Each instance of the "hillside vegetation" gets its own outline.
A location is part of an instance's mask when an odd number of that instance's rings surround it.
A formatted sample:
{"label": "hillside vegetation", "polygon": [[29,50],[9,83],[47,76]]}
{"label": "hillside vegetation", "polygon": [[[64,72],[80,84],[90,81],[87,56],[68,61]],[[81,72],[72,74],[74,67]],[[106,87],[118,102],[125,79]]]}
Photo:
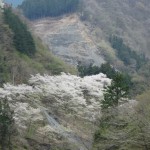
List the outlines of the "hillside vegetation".
{"label": "hillside vegetation", "polygon": [[[100,102],[102,98],[103,90],[104,85],[109,84],[110,80],[103,74],[96,75],[82,78],[74,75],[69,75],[64,73],[58,76],[40,75],[32,75],[27,84],[14,85],[6,83],[3,88],[0,88],[0,101],[3,97],[7,97],[11,108],[14,112],[13,116],[14,116],[17,132],[11,140],[13,150],[82,150],[88,150],[91,148],[92,140],[92,134],[95,130],[96,126],[95,122],[101,113],[100,108]],[[1,113],[0,118],[1,120]],[[0,147],[1,149],[1,142]]]}
{"label": "hillside vegetation", "polygon": [[[26,46],[26,49],[20,45],[20,48],[24,49],[23,53],[17,49],[16,51],[16,43],[14,42],[14,38],[17,33],[17,32],[14,33],[11,28],[14,24],[13,20],[10,27],[4,20],[6,20],[6,16],[1,13],[0,14],[0,85],[1,85],[6,82],[19,83],[25,82],[29,78],[31,74],[42,73],[42,74],[47,73],[54,74],[58,74],[61,72],[65,72],[76,73],[75,69],[66,64],[62,61],[53,56],[47,49],[47,48],[43,46],[42,42],[38,39],[34,37],[33,36],[33,40],[35,45],[36,52],[35,52],[33,57],[32,58],[27,55],[25,55],[29,52]],[[19,18],[17,18],[16,23],[17,23],[21,22]],[[25,34],[22,34],[22,40],[24,40],[24,38]],[[12,16],[16,16],[13,13]],[[26,33],[29,33],[28,29]]]}
{"label": "hillside vegetation", "polygon": [[126,44],[134,50],[140,53],[146,53],[148,57],[150,56],[149,45],[150,41],[149,40],[150,35],[149,28],[150,22],[149,18],[150,12],[150,1],[148,0],[132,0],[134,1],[126,0],[122,1],[118,0],[108,1],[110,0],[81,0],[83,1],[83,5],[81,19],[88,21],[98,30],[97,34],[97,38],[101,38],[104,37],[108,41],[110,35],[116,35],[122,38],[125,43]]}
{"label": "hillside vegetation", "polygon": [[[35,20],[37,27],[36,31],[45,37],[49,37],[48,42],[52,39],[54,45],[50,44],[51,48],[58,46],[62,53],[62,45],[70,49],[70,44],[76,49],[80,51],[78,40],[81,44],[86,52],[93,52],[89,54],[96,59],[100,59],[101,53],[109,63],[103,64],[100,68],[91,64],[88,66],[78,66],[80,73],[78,74],[84,78],[63,74],[59,76],[37,75],[29,79],[29,85],[20,85],[16,86],[9,84],[5,84],[4,88],[0,88],[2,97],[7,96],[11,101],[10,103],[15,111],[16,124],[24,128],[20,137],[24,140],[20,145],[14,144],[19,149],[23,149],[21,144],[26,149],[51,149],[69,149],[73,150],[84,149],[82,150],[90,149],[92,139],[92,135],[96,128],[98,129],[94,135],[93,150],[150,150],[149,124],[150,120],[149,90],[150,86],[150,64],[149,41],[150,33],[149,27],[150,23],[149,18],[150,11],[149,10],[150,2],[147,0],[139,1],[141,0],[133,1],[125,0],[121,2],[117,0],[112,1],[108,0],[81,0],[82,8],[78,14],[81,16],[74,19],[73,15],[66,21],[53,18],[38,24]],[[26,82],[30,75],[38,73],[60,74],[61,71],[68,72],[75,72],[74,70],[50,54],[39,39],[30,34],[29,30],[14,13],[6,9],[3,16],[1,13],[0,44],[0,74],[1,84],[9,80],[14,84]],[[31,20],[49,16],[54,17],[73,12],[77,9],[78,1],[72,0],[61,1],[53,0],[35,0],[25,0],[21,7],[25,15]],[[88,44],[79,39],[80,35],[75,37],[76,29],[88,42],[96,47],[95,51],[87,46]],[[137,95],[138,102],[134,100],[128,100],[129,96]],[[86,76],[100,73],[101,71],[113,80],[107,79],[105,75],[101,74],[93,76]],[[117,71],[128,74],[125,77]],[[132,94],[129,95],[129,87]],[[145,89],[147,91],[140,95]],[[71,56],[66,52],[68,55],[67,59]],[[94,57],[93,53],[97,56],[99,57]],[[46,27],[43,26],[46,22]],[[74,43],[78,44],[75,47]],[[61,25],[65,22],[64,26]]]}
{"label": "hillside vegetation", "polygon": [[[93,150],[149,150],[150,146],[149,125],[149,113],[150,115],[149,99],[150,77],[149,79],[150,69],[149,71],[150,63],[149,59],[150,57],[150,39],[150,29],[149,31],[150,21],[149,17],[150,13],[150,0],[144,0],[143,1],[137,0],[123,0],[125,1],[115,0],[112,1],[108,0],[83,0],[83,7],[82,12],[80,17],[91,29],[91,34],[102,52],[103,51],[105,58],[117,69],[130,74],[132,78],[133,84],[133,88],[131,92],[133,95],[137,95],[138,103],[134,102],[130,105],[131,111],[128,110],[128,104],[121,104],[121,106],[113,108],[110,108],[103,113],[102,117],[99,121],[99,128],[95,134],[93,146]],[[140,94],[141,92],[145,92],[141,95]]]}
{"label": "hillside vegetation", "polygon": [[4,17],[6,24],[8,24],[10,28],[14,34],[13,38],[13,42],[16,49],[22,53],[23,53],[29,56],[33,56],[35,54],[36,50],[35,44],[33,38],[31,34],[28,30],[26,25],[23,23],[22,22],[17,15],[14,14],[10,8],[4,10]]}
{"label": "hillside vegetation", "polygon": [[[24,13],[31,11],[29,14],[33,14],[36,12],[38,17],[34,16],[33,19],[38,19],[38,20],[32,22],[33,24],[33,31],[41,38],[43,42],[47,44],[49,48],[53,53],[62,58],[67,62],[76,65],[81,62],[86,65],[92,64],[99,66],[106,61],[113,65],[116,69],[128,74],[132,76],[132,80],[134,83],[133,96],[140,92],[142,92],[146,89],[150,87],[149,77],[148,75],[150,72],[148,68],[150,66],[150,62],[148,59],[150,58],[149,47],[150,40],[149,28],[150,24],[149,17],[150,12],[149,9],[150,2],[146,0],[140,1],[134,1],[132,2],[128,0],[121,2],[118,0],[111,1],[107,0],[80,0],[74,4],[70,0],[66,0],[67,3],[62,3],[62,1],[56,1],[53,3],[53,0],[49,1],[44,0],[42,4],[42,1],[35,2],[33,0],[24,2],[33,3],[31,5],[24,5],[24,3],[20,6]],[[56,15],[45,15],[45,11],[57,11],[61,10],[59,6],[63,6],[65,8],[70,1],[74,7],[78,3],[77,11],[70,11],[72,12],[77,12],[71,16],[69,10],[67,16],[58,18],[57,17],[65,13],[62,11]],[[52,18],[43,19],[39,19],[40,18],[49,16]],[[52,8],[50,8],[54,5],[52,4],[56,4],[56,7]],[[34,7],[36,11],[33,13]],[[35,5],[31,8],[28,7]],[[29,8],[27,11],[25,8]],[[47,9],[47,7],[52,9]],[[29,16],[25,15],[31,19]]]}
{"label": "hillside vegetation", "polygon": [[106,0],[82,0],[82,7],[80,16],[81,20],[87,24],[91,31],[91,35],[93,39],[99,48],[99,49],[103,54],[106,60],[112,64],[116,68],[121,71],[126,72],[132,76],[132,80],[135,86],[133,93],[136,94],[145,90],[150,86],[149,78],[148,74],[150,73],[148,68],[150,65],[150,61],[148,60],[150,57],[149,45],[150,41],[150,34],[149,30],[150,22],[149,18],[150,12],[150,1],[146,0],[140,1],[141,0],[134,1],[126,0],[122,1],[116,0],[112,1]]}

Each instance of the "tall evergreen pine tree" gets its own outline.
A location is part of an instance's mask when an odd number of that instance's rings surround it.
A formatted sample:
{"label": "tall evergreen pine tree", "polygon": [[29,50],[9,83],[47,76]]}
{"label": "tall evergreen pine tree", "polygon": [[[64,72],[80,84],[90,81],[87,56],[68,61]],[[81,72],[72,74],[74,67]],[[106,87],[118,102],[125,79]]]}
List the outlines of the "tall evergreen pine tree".
{"label": "tall evergreen pine tree", "polygon": [[120,102],[125,98],[127,97],[129,91],[129,87],[123,75],[124,74],[122,74],[118,72],[117,74],[116,72],[116,74],[112,80],[111,85],[110,85],[106,87],[105,86],[104,93],[104,99],[102,101],[102,109],[106,109],[110,107],[113,107],[118,106],[119,102]]}

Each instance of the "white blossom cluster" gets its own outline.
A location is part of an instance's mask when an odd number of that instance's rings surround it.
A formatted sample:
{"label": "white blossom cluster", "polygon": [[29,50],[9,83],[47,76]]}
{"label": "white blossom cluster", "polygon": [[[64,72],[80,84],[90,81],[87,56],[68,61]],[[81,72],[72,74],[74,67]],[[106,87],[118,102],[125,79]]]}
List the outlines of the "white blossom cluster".
{"label": "white blossom cluster", "polygon": [[63,73],[59,76],[47,76],[49,75],[42,76],[40,75],[32,76],[29,82],[33,87],[38,89],[40,91],[41,89],[43,95],[50,99],[50,102],[53,98],[54,103],[51,103],[52,106],[58,108],[71,109],[75,114],[80,116],[91,120],[95,119],[95,115],[99,115],[100,109],[100,102],[103,96],[103,89],[104,85],[110,84],[111,80],[107,78],[104,74],[100,74],[91,76],[87,76],[83,78],[78,77],[73,75],[68,75]]}
{"label": "white blossom cluster", "polygon": [[[15,118],[17,122],[23,126],[25,125],[26,120],[30,119],[35,120],[41,120],[43,119],[40,107],[43,107],[49,111],[52,108],[69,111],[74,112],[75,115],[82,117],[89,120],[94,120],[100,112],[100,102],[103,96],[103,88],[105,84],[110,84],[111,80],[107,78],[104,74],[100,74],[86,77],[82,78],[74,75],[70,75],[63,73],[58,76],[52,76],[46,75],[42,76],[38,74],[31,77],[29,81],[29,85],[21,84],[23,85],[18,85],[4,84],[3,88],[0,88],[0,97],[6,97],[8,98],[15,113]],[[48,105],[43,102],[43,97],[46,97],[46,102]],[[35,96],[37,98],[32,98]]]}

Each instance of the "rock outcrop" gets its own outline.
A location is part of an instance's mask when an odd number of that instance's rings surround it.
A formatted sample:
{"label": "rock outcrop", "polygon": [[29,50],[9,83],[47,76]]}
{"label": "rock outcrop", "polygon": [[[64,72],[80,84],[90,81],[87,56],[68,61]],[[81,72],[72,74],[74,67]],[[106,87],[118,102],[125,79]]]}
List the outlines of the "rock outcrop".
{"label": "rock outcrop", "polygon": [[82,63],[86,65],[93,64],[100,66],[100,65],[105,62],[101,54],[96,45],[90,36],[90,32],[86,26],[82,23],[77,15],[70,15],[60,18],[47,18],[39,20],[33,21],[32,24],[32,28],[35,34],[41,39],[42,39],[43,43],[47,44],[49,48],[53,53],[61,58],[67,62],[71,64],[76,65],[79,63]]}

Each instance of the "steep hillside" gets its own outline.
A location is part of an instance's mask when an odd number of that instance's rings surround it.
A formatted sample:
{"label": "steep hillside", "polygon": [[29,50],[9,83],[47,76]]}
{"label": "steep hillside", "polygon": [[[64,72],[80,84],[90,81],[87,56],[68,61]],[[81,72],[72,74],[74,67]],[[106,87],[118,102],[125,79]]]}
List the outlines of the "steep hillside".
{"label": "steep hillside", "polygon": [[76,65],[80,62],[84,64],[88,65],[91,63],[99,66],[100,65],[104,62],[104,60],[101,53],[96,46],[93,40],[91,39],[90,32],[86,26],[82,23],[77,15],[71,15],[61,18],[50,18],[38,20],[32,22],[32,28],[34,33],[40,38],[41,38],[44,43],[48,45],[49,48],[53,53],[54,54],[58,56],[67,62],[71,64]]}
{"label": "steep hillside", "polygon": [[[117,103],[114,95],[115,91],[110,85],[108,93],[103,98],[104,87],[110,84],[110,80],[105,75],[101,74],[93,76],[89,76],[82,78],[64,73],[58,76],[38,75],[32,76],[26,85],[20,85],[16,86],[9,84],[5,84],[0,90],[0,98],[7,97],[11,107],[14,111],[14,117],[17,129],[17,135],[14,139],[16,145],[12,145],[17,149],[58,150],[86,150],[91,149],[94,134],[93,150],[106,149],[118,149],[139,150],[144,149],[148,150],[150,146],[149,141],[149,113],[149,106],[150,70],[150,61],[146,58],[150,58],[149,47],[149,39],[150,35],[149,28],[150,2],[147,0],[140,1],[140,0],[135,1],[127,0],[122,1],[116,0],[112,1],[106,0],[79,0],[80,4],[76,12],[68,10],[66,5],[56,0],[52,1],[45,0],[39,1],[25,0],[32,4],[39,7],[42,2],[55,2],[52,6],[61,6],[48,10],[45,3],[39,9],[40,11],[36,14],[38,7],[34,7],[34,16],[31,15],[32,7],[25,5],[30,21],[30,28],[39,40],[35,39],[37,52],[33,58],[27,56],[20,53],[13,49],[12,56],[15,52],[15,60],[20,56],[19,60],[23,61],[23,65],[27,60],[26,68],[22,67],[18,62],[13,66],[9,66],[7,57],[1,58],[2,62],[1,68],[5,78],[8,73],[10,68],[12,68],[12,81],[19,82],[15,80],[30,73],[34,74],[38,72],[49,72],[56,74],[64,70],[68,72],[66,65],[63,65],[45,51],[40,43],[41,41],[48,46],[49,50],[54,54],[58,56],[67,62],[76,66],[78,63],[86,65],[93,64],[98,66],[107,61],[112,65],[114,70],[118,70],[129,74],[133,83],[131,94],[135,96],[141,92],[148,90],[144,94],[137,96],[139,102],[133,100],[128,103],[123,103],[129,99],[120,98]],[[12,39],[13,34],[6,24],[5,26],[8,32],[7,36],[1,36],[10,39],[8,51],[13,42]],[[108,109],[101,112],[101,100],[107,98]],[[120,93],[116,92],[117,97],[121,94],[126,94],[120,90]],[[15,73],[20,73],[17,77]],[[65,11],[61,9],[62,5]],[[39,20],[31,20],[37,18]],[[8,48],[6,43],[5,48]],[[110,92],[112,97],[109,97]],[[28,64],[30,61],[30,68]],[[27,9],[30,8],[31,12]],[[98,129],[96,133],[93,133]]]}
{"label": "steep hillside", "polygon": [[[88,28],[90,32],[88,35],[93,36],[94,41],[101,49],[105,48],[104,52],[104,55],[107,55],[107,51],[105,54],[105,50],[109,48],[109,54],[111,50],[109,43],[109,40],[110,36],[115,35],[123,39],[124,43],[130,47],[133,51],[135,51],[140,54],[144,53],[147,57],[150,57],[149,46],[150,41],[149,40],[150,35],[149,28],[150,22],[149,18],[150,12],[149,8],[150,6],[150,2],[147,0],[140,1],[140,0],[136,1],[132,1],[126,0],[122,2],[118,0],[111,1],[107,0],[106,1],[102,0],[80,0],[79,3],[78,9],[76,10],[77,14],[80,18],[82,20],[82,24],[86,25],[85,29]],[[28,7],[29,1],[25,0],[26,4],[21,6],[25,15],[28,11],[31,15],[33,14],[29,12],[31,10],[32,12],[32,8]],[[63,4],[59,3],[58,2],[57,6],[54,6],[53,12],[55,12]],[[44,13],[46,10],[45,11],[43,4],[40,8],[44,10],[42,11],[41,9],[41,17],[45,17]],[[55,4],[55,0],[53,5],[53,2],[49,3],[45,0],[44,2],[51,5],[52,6]],[[46,19],[49,20],[49,23],[54,22],[54,20],[49,18]],[[68,19],[64,19],[63,23],[64,22],[66,21],[66,29],[67,27]],[[71,30],[74,32],[74,28],[69,29],[71,28],[68,27],[69,32]],[[61,20],[61,19],[54,18],[58,21],[58,25]],[[60,16],[65,13],[61,13],[56,16]],[[82,28],[78,27],[79,31],[83,30]],[[51,28],[51,26],[49,26],[50,27],[48,33],[50,32]],[[51,15],[45,15],[47,16],[54,17]],[[53,26],[57,25],[56,24],[56,23],[51,25]],[[110,55],[114,55],[112,51]],[[39,4],[34,4],[37,5],[37,9],[39,5]],[[65,29],[64,30],[64,32],[68,32]],[[66,42],[66,39],[62,40]],[[59,24],[58,28],[61,26]],[[33,4],[32,0],[30,2],[31,3],[32,2]],[[67,6],[63,7],[67,8]],[[48,26],[47,24],[46,24],[47,28]],[[63,29],[63,25],[62,23],[62,27]],[[86,50],[86,46],[84,49]],[[108,55],[106,58],[108,59]],[[76,43],[76,39],[75,42],[73,43]],[[54,38],[57,39],[57,37]],[[51,39],[50,42],[51,44]]]}
{"label": "steep hillside", "polygon": [[141,53],[146,53],[147,56],[150,57],[149,45],[150,41],[149,42],[150,32],[149,28],[150,24],[150,18],[149,20],[150,11],[150,1],[148,0],[144,0],[142,1],[138,0],[134,1],[126,0],[122,1],[116,0],[111,1],[107,0],[83,0],[83,6],[81,18],[84,20],[86,20],[91,23],[94,27],[98,27],[99,31],[100,31],[97,37],[101,37],[108,39],[110,35],[114,34],[123,38],[124,42],[128,45],[134,50]]}
{"label": "steep hillside", "polygon": [[92,64],[100,66],[103,62],[107,61],[113,65],[116,68],[131,75],[132,79],[135,84],[135,88],[134,92],[137,93],[144,90],[150,86],[148,74],[149,74],[148,68],[150,64],[149,60],[146,59],[150,57],[149,44],[150,35],[149,28],[150,22],[149,17],[150,13],[149,8],[150,2],[146,0],[142,1],[134,1],[132,2],[128,0],[121,2],[118,0],[113,1],[93,0],[81,0],[78,10],[75,14],[62,15],[61,17],[46,18],[37,20],[32,22],[32,28],[34,32],[44,43],[48,45],[49,49],[56,55],[62,58],[67,62],[76,65],[79,63],[86,65]]}
{"label": "steep hillside", "polygon": [[30,57],[16,50],[13,39],[14,35],[9,26],[4,21],[4,17],[2,13],[0,13],[0,39],[0,66],[1,73],[0,74],[0,84],[1,84],[8,81],[11,82],[16,83],[20,83],[24,82],[29,78],[31,74],[42,73],[42,74],[47,73],[54,74],[58,74],[63,71],[75,73],[75,69],[72,68],[60,60],[56,58],[43,46],[41,41],[35,37],[34,40],[36,48],[36,52],[34,56]]}
{"label": "steep hillside", "polygon": [[[15,132],[12,132],[12,144],[10,149],[23,150],[87,150],[92,149],[92,143],[94,150],[105,149],[116,149],[120,150],[124,149],[133,150],[149,149],[150,145],[149,120],[149,90],[144,94],[137,96],[138,100],[146,100],[143,102],[131,101],[122,97],[127,94],[122,88],[128,89],[125,83],[130,81],[131,95],[136,95],[150,87],[150,62],[145,56],[149,57],[149,27],[150,21],[148,17],[150,13],[149,8],[150,4],[149,0],[137,1],[126,0],[122,1],[116,0],[112,1],[108,0],[80,0],[80,5],[74,10],[72,6],[74,0],[65,0],[65,2],[71,2],[71,6],[58,0],[26,0],[23,6],[28,13],[29,21],[29,28],[19,23],[20,18],[16,15],[19,11],[15,11],[16,14],[10,14],[10,18],[4,13],[0,13],[0,84],[3,85],[0,89],[0,132],[3,132],[3,124],[5,121],[1,112],[4,111],[4,117],[6,117],[5,112],[9,111],[2,104],[8,101],[13,114]],[[127,73],[131,76],[132,83],[129,75],[125,80],[118,78],[123,84],[117,80],[117,85],[107,87],[112,82],[105,75],[101,73],[97,75],[81,77],[68,73],[76,74],[76,70],[59,59],[61,58],[69,64],[76,66],[80,63],[83,73],[87,71],[81,65],[88,65],[92,68],[91,64],[99,66],[106,61],[110,62],[104,65],[108,71],[113,70],[117,72],[118,70]],[[100,109],[106,97],[108,110]],[[0,138],[2,147],[3,142],[6,144],[10,139],[6,137],[8,141],[2,140],[5,138]],[[34,32],[29,36],[24,36],[29,34],[29,30]],[[32,38],[33,43],[30,43],[28,37]],[[33,44],[35,49],[31,56],[30,53],[33,49]],[[59,57],[57,58],[51,54],[51,52]],[[35,14],[32,16],[32,8]],[[89,74],[92,75],[91,69]],[[50,2],[54,2],[52,6]],[[47,6],[51,6],[49,10]],[[26,22],[26,18],[22,21]],[[43,46],[45,43],[47,47]]]}

